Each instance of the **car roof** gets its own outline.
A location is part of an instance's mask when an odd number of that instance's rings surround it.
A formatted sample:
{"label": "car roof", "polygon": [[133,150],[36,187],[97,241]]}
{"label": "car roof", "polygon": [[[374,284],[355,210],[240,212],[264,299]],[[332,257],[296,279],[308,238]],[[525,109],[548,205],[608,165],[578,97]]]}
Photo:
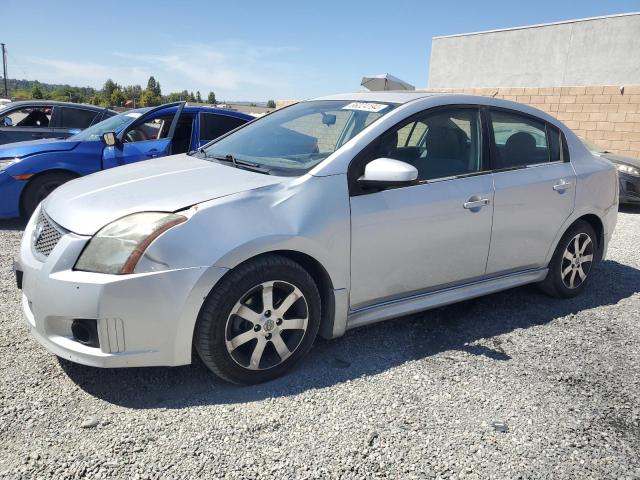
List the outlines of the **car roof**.
{"label": "car roof", "polygon": [[[254,119],[255,117],[245,113],[227,109],[223,109],[212,107],[207,106],[189,105],[185,105],[183,111],[187,113],[200,113],[198,112],[212,113],[226,115],[244,119]],[[177,106],[170,106],[166,109],[173,109],[177,108]]]}
{"label": "car roof", "polygon": [[98,111],[108,110],[114,113],[118,113],[105,107],[98,106],[94,105],[81,103],[67,102],[48,100],[23,100],[12,102],[7,104],[8,107],[27,105],[64,106],[80,108]]}
{"label": "car roof", "polygon": [[311,100],[343,100],[384,102],[391,103],[406,103],[420,98],[450,95],[446,93],[442,93],[422,91],[405,91],[400,90],[396,91],[359,92],[338,94],[320,97]]}
{"label": "car roof", "polygon": [[559,120],[548,113],[528,105],[508,100],[486,96],[471,95],[455,93],[424,91],[382,91],[380,92],[365,92],[349,93],[320,97],[312,100],[370,101],[377,102],[403,104],[422,99],[423,100],[429,99],[433,100],[434,105],[447,104],[460,104],[481,105],[512,110],[527,114],[548,122],[566,131],[570,129]]}

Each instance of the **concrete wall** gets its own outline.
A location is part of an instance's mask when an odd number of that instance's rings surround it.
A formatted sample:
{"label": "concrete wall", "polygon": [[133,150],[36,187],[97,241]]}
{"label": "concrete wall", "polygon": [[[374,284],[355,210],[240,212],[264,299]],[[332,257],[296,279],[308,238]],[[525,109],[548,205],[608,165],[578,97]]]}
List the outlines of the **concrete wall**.
{"label": "concrete wall", "polygon": [[640,14],[636,13],[495,31],[433,38],[429,78],[429,88],[455,87],[460,88],[487,87],[557,87],[577,85],[640,85]]}

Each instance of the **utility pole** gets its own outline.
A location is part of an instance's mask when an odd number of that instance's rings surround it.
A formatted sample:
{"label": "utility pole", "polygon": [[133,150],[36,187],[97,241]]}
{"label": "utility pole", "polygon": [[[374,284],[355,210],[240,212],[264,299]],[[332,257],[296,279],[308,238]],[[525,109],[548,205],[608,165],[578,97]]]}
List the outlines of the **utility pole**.
{"label": "utility pole", "polygon": [[3,72],[5,97],[8,97],[7,74],[7,64],[6,55],[5,44],[3,43],[1,44],[2,54]]}

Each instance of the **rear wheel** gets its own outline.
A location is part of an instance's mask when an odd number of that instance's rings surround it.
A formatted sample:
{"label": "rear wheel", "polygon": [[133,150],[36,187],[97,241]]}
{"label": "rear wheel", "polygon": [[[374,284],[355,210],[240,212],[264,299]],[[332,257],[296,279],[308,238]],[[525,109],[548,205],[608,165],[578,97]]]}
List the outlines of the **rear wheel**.
{"label": "rear wheel", "polygon": [[29,219],[39,204],[51,193],[57,188],[63,184],[75,178],[72,174],[57,172],[53,172],[40,175],[31,180],[27,185],[22,196],[22,214]]}
{"label": "rear wheel", "polygon": [[317,333],[320,320],[320,295],[312,277],[298,264],[285,257],[275,255],[260,258],[242,265],[226,276],[207,298],[197,321],[194,340],[195,348],[204,363],[221,378],[234,383],[253,384],[270,380],[283,374],[310,350]]}
{"label": "rear wheel", "polygon": [[589,280],[595,262],[597,247],[597,238],[594,230],[589,223],[582,221],[577,221],[568,230],[559,242],[549,265],[549,271],[546,278],[540,285],[543,291],[553,296],[565,298],[573,297],[582,292]]}

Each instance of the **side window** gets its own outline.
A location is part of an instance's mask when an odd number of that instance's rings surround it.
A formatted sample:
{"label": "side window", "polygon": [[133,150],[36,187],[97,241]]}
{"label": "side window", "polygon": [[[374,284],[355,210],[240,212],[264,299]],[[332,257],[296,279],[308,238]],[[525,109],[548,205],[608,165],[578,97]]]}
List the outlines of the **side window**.
{"label": "side window", "polygon": [[424,181],[468,174],[481,170],[480,128],[479,111],[471,108],[452,108],[428,113],[389,131],[380,137],[378,146],[373,158],[385,157],[400,160],[412,165],[419,171],[418,180]]}
{"label": "side window", "polygon": [[100,112],[91,111],[89,110],[65,107],[61,107],[60,110],[60,116],[58,122],[60,128],[80,129],[84,129],[91,125],[96,117]]}
{"label": "side window", "polygon": [[542,121],[538,121],[529,117],[500,111],[492,111],[491,116],[496,152],[496,169],[517,167],[548,162],[554,156],[559,157],[559,133],[556,129],[556,153],[550,153],[554,146],[550,149],[547,140],[547,125]]}
{"label": "side window", "polygon": [[128,130],[124,137],[124,142],[129,143],[152,140],[159,140],[167,137],[174,115],[170,114],[148,119],[143,123],[139,124]]}
{"label": "side window", "polygon": [[28,127],[32,128],[37,127],[48,127],[51,119],[52,111],[52,106],[39,106],[35,107],[25,107],[14,110],[0,117],[0,127]]}
{"label": "side window", "polygon": [[246,120],[230,116],[213,114],[201,113],[200,116],[200,140],[209,141],[214,139],[246,123]]}

